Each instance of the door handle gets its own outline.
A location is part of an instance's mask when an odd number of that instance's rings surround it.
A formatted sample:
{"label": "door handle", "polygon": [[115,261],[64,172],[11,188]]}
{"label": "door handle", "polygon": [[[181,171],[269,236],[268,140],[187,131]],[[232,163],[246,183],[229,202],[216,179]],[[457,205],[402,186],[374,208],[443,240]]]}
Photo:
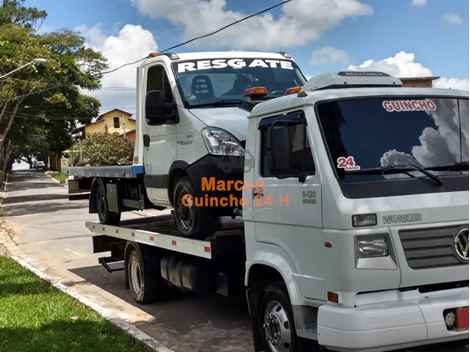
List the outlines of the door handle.
{"label": "door handle", "polygon": [[146,134],[144,134],[143,137],[143,143],[144,147],[149,147],[150,143],[150,136]]}
{"label": "door handle", "polygon": [[253,198],[262,197],[260,198],[264,197],[264,196],[263,192],[255,190],[253,192]]}

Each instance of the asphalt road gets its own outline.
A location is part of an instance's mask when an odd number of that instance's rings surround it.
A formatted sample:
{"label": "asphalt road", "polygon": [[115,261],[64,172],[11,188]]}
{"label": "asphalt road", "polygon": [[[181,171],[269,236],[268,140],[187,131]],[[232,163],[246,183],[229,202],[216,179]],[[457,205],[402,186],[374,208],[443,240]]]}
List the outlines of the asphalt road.
{"label": "asphalt road", "polygon": [[[229,299],[212,294],[183,294],[168,301],[141,306],[134,303],[129,293],[124,287],[123,271],[110,274],[103,268],[97,264],[98,255],[92,254],[91,235],[84,225],[85,221],[96,221],[96,215],[88,214],[88,200],[68,201],[65,188],[52,180],[41,172],[27,171],[17,171],[10,174],[6,196],[0,210],[9,231],[0,238],[12,254],[19,256],[47,274],[109,310],[117,316],[134,324],[169,348],[178,352],[253,351],[250,324],[244,299]],[[468,351],[468,347],[452,347],[442,345],[411,349],[401,352]],[[125,218],[143,216],[136,213],[127,214]]]}

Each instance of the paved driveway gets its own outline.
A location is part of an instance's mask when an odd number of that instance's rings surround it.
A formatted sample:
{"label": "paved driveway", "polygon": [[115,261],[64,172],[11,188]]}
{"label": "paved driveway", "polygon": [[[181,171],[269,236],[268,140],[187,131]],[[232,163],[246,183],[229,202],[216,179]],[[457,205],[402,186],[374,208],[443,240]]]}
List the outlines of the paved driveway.
{"label": "paved driveway", "polygon": [[[177,352],[214,351],[252,351],[250,324],[244,299],[229,299],[212,294],[185,294],[168,301],[142,306],[135,305],[129,293],[124,289],[123,271],[108,274],[97,262],[98,255],[92,254],[91,235],[84,225],[85,221],[96,221],[96,215],[88,214],[88,200],[68,201],[65,188],[59,185],[41,172],[27,171],[15,171],[10,176],[6,197],[1,208],[1,213],[6,223],[6,227],[13,230],[0,238],[12,252],[49,275],[122,318],[136,325],[143,331]],[[413,349],[413,351],[443,351],[443,346]],[[468,348],[452,348],[445,346],[446,351],[468,351]],[[135,213],[126,215],[126,218],[142,216]]]}

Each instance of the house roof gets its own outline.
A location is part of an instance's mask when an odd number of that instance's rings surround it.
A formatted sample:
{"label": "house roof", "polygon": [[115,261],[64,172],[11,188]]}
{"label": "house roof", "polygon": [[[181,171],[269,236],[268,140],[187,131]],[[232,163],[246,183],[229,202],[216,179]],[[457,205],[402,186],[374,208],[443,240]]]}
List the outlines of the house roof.
{"label": "house roof", "polygon": [[98,116],[95,122],[95,123],[101,120],[102,120],[103,116],[115,111],[123,113],[128,115],[128,118],[129,120],[132,115],[132,114],[128,112],[121,109],[116,108],[111,110],[110,110]]}

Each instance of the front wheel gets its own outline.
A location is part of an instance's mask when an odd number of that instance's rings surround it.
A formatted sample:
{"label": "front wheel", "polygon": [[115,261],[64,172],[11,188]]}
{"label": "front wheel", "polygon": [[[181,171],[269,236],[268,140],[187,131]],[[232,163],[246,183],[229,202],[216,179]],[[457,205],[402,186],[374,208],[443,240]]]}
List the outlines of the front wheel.
{"label": "front wheel", "polygon": [[277,282],[264,287],[264,294],[259,307],[257,322],[257,331],[264,352],[311,352],[320,351],[316,342],[299,338],[296,333],[291,304],[285,287],[281,282]]}
{"label": "front wheel", "polygon": [[195,193],[191,184],[187,177],[182,177],[177,182],[174,190],[174,194],[173,198],[175,223],[182,236],[202,239],[213,234],[215,230],[215,225],[216,219],[209,209],[195,206],[194,201]]}

